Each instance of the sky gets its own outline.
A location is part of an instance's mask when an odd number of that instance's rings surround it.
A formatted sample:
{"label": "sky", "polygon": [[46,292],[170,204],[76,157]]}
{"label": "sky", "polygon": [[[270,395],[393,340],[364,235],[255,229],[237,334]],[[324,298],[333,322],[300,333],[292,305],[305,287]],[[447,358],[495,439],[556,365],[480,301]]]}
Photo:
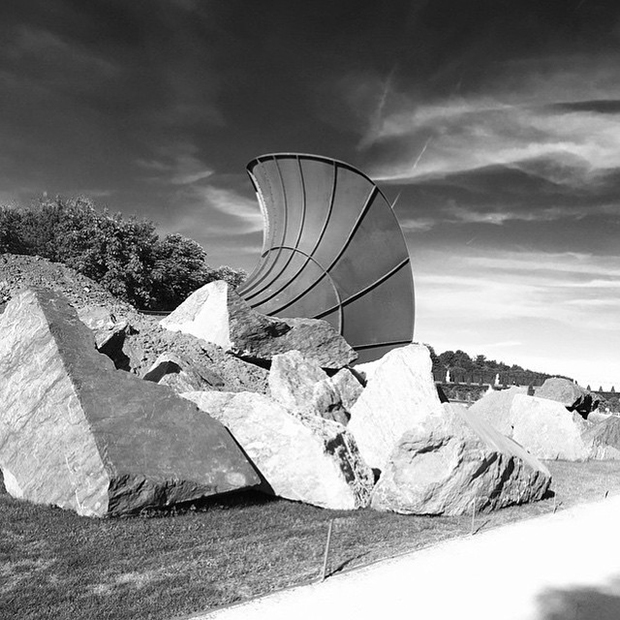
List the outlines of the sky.
{"label": "sky", "polygon": [[456,349],[536,370],[573,377],[585,386],[620,389],[620,4],[614,0],[394,0],[389,2],[340,0],[301,2],[278,0],[4,0],[0,5],[0,204],[25,205],[40,196],[90,196],[102,207],[155,220],[160,233],[180,232],[203,245],[213,266],[226,264],[252,271],[262,247],[262,217],[244,166],[253,158],[271,152],[314,153],[346,161],[371,176],[394,205],[412,256],[416,294],[415,340],[431,344],[437,352]]}

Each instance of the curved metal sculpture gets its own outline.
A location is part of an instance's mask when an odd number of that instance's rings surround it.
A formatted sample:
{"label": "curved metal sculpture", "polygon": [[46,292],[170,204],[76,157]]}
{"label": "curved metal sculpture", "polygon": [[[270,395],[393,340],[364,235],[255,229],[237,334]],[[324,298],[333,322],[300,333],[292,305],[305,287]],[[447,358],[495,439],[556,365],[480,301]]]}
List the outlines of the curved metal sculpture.
{"label": "curved metal sculpture", "polygon": [[252,307],[265,314],[283,317],[303,317],[324,319],[340,332],[359,355],[358,361],[377,359],[393,348],[412,342],[414,322],[414,293],[410,260],[402,231],[387,199],[368,177],[348,164],[320,156],[288,153],[262,155],[248,164],[247,171],[254,185],[265,223],[262,254],[259,263],[238,292]]}

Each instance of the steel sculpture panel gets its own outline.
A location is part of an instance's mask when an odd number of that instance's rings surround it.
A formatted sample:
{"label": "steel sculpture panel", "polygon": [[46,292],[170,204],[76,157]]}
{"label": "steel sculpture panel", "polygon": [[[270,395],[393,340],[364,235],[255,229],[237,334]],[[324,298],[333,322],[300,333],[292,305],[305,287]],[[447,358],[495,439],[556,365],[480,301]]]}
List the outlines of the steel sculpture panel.
{"label": "steel sculpture panel", "polygon": [[359,355],[359,362],[377,359],[391,349],[412,342],[414,326],[414,294],[411,264],[404,237],[390,204],[372,180],[348,164],[320,156],[288,153],[262,155],[248,164],[247,170],[255,188],[265,223],[262,254],[256,267],[238,291],[256,310],[281,317],[303,317],[324,319],[340,332]]}

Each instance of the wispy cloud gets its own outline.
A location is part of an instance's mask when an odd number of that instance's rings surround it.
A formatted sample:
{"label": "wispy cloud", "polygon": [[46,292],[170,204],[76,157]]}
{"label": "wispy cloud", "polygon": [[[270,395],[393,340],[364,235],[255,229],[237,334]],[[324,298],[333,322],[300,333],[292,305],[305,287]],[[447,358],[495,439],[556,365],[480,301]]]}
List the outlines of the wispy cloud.
{"label": "wispy cloud", "polygon": [[[387,118],[377,140],[388,138],[411,141],[410,154],[402,159],[378,166],[372,175],[379,180],[403,182],[432,177],[441,177],[496,165],[520,167],[530,171],[537,160],[552,160],[558,168],[545,168],[543,172],[554,183],[569,185],[595,180],[599,173],[620,167],[620,124],[615,114],[601,114],[578,111],[562,112],[550,110],[544,107],[508,106],[481,101],[464,101],[443,106],[433,105],[425,106]],[[423,131],[432,131],[432,142],[429,137],[421,144],[416,136]],[[424,157],[420,158],[420,148],[424,148]]]}
{"label": "wispy cloud", "polygon": [[23,25],[15,29],[12,39],[8,45],[7,53],[12,60],[17,61],[39,60],[43,55],[46,59],[46,66],[48,70],[39,76],[43,79],[53,79],[57,69],[64,68],[65,78],[67,71],[96,71],[101,74],[110,77],[117,76],[121,70],[110,59],[99,56],[85,47],[64,39],[59,33],[39,27]]}
{"label": "wispy cloud", "polygon": [[391,105],[375,108],[371,122],[366,126],[360,145],[365,149],[375,148],[373,177],[385,181],[411,182],[431,178],[439,178],[492,166],[521,167],[531,174],[539,173],[552,182],[568,186],[596,181],[599,174],[620,167],[620,92],[617,63],[606,58],[602,68],[576,57],[548,60],[546,70],[542,70],[530,62],[514,67],[505,62],[502,76],[491,80],[475,93],[458,97],[420,99],[417,92],[396,92],[391,88]]}
{"label": "wispy cloud", "polygon": [[413,208],[399,211],[398,216],[400,225],[405,232],[413,234],[426,232],[438,226],[465,225],[479,224],[495,226],[500,226],[515,222],[544,223],[567,221],[578,222],[587,218],[618,216],[620,207],[615,204],[588,204],[569,206],[560,206],[546,207],[538,204],[535,195],[527,203],[516,208],[501,204],[474,206],[466,204],[457,204],[454,200],[448,199],[446,204],[433,209],[435,216],[431,217],[424,215],[416,217],[409,214],[417,210]]}
{"label": "wispy cloud", "polygon": [[227,221],[226,232],[238,235],[251,233],[263,230],[263,219],[257,202],[244,197],[233,190],[210,185],[199,189],[199,195],[203,198],[206,210],[215,210],[224,216]]}
{"label": "wispy cloud", "polygon": [[190,143],[179,143],[164,147],[158,147],[158,158],[152,159],[137,159],[136,164],[140,167],[149,171],[149,180],[160,183],[169,183],[175,185],[190,185],[208,178],[214,174],[214,170],[203,162],[198,156],[198,148]]}

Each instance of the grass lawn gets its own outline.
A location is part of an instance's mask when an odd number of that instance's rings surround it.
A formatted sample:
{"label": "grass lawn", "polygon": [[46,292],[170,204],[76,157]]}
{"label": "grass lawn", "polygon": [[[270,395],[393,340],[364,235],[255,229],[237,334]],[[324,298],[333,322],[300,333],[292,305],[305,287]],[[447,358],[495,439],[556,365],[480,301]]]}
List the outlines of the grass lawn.
{"label": "grass lawn", "polygon": [[[0,483],[0,619],[45,620],[169,619],[271,592],[295,584],[312,581],[320,577],[328,524],[334,520],[328,574],[342,571],[470,533],[471,517],[418,517],[363,511],[328,511],[284,500],[267,500],[253,494],[212,502],[196,510],[173,516],[141,517],[127,519],[93,520],[54,508],[35,506],[10,498]],[[558,509],[620,493],[620,461],[596,462],[582,463],[548,462],[554,479],[552,487],[557,496],[530,505],[508,508],[476,519],[475,528],[488,528],[551,512],[555,501]]]}

